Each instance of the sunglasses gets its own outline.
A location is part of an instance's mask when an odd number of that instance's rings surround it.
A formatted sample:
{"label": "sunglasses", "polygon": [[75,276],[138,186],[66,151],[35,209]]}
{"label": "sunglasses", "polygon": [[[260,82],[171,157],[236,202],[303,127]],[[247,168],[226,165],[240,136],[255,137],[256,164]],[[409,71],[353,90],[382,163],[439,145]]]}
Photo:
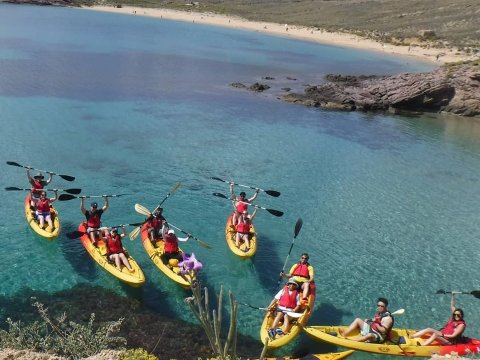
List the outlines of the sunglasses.
{"label": "sunglasses", "polygon": [[463,315],[459,313],[455,313],[452,315],[460,317]]}

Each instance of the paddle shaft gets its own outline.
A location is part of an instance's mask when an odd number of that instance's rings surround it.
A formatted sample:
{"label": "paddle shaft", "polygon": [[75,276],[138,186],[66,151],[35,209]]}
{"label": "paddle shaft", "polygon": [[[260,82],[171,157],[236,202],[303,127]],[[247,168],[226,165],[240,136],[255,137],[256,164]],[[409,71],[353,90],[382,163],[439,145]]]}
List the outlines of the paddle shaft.
{"label": "paddle shaft", "polygon": [[54,175],[56,175],[68,181],[74,181],[75,179],[75,177],[68,175],[59,174],[49,171],[38,169],[29,166],[25,166],[12,161],[7,161],[7,164],[10,165],[38,171],[43,172]]}
{"label": "paddle shaft", "polygon": [[[269,209],[258,205],[254,205],[247,202],[236,200],[235,201],[249,205],[255,208],[257,208],[262,209],[267,211],[273,215],[279,217],[283,216],[284,213],[281,211],[273,209]],[[215,196],[229,200],[233,200],[221,193],[216,192],[212,194]]]}
{"label": "paddle shaft", "polygon": [[[81,190],[82,189],[75,188],[71,188],[73,189],[42,189],[42,191],[62,191],[71,194],[80,194]],[[26,188],[10,187],[6,187],[5,190],[10,191],[32,191],[32,189],[30,188]]]}
{"label": "paddle shaft", "polygon": [[[297,237],[303,225],[303,221],[300,217],[295,224],[294,235],[290,248],[283,266],[282,269],[281,273],[284,273],[285,269],[286,266],[292,250],[295,242],[296,237]],[[277,289],[280,284],[282,279],[282,276],[280,276],[278,281],[277,282]]]}
{"label": "paddle shaft", "polygon": [[180,187],[181,183],[182,182],[177,182],[174,187],[170,191],[154,210],[151,212],[154,213],[159,209],[162,205],[170,196],[172,194]]}
{"label": "paddle shaft", "polygon": [[212,179],[216,180],[230,184],[235,185],[242,187],[247,188],[254,190],[258,190],[266,193],[271,196],[276,197],[280,196],[280,192],[273,190],[265,190],[260,188],[247,185],[240,184],[233,182],[221,179],[217,177],[212,177]]}
{"label": "paddle shaft", "polygon": [[176,229],[186,235],[192,238],[197,241],[200,245],[206,248],[211,249],[211,246],[199,239],[187,232],[174,225],[170,223],[168,223],[168,225]]}
{"label": "paddle shaft", "polygon": [[59,196],[59,200],[61,201],[65,201],[75,199],[79,199],[84,198],[82,199],[95,198],[114,197],[118,197],[127,195],[131,195],[129,194],[121,194],[101,195],[94,195],[92,196],[88,195],[76,196],[68,194],[62,194]]}
{"label": "paddle shaft", "polygon": [[[288,315],[291,317],[296,318],[303,316],[303,313],[297,313],[292,311],[282,310],[277,309],[276,311],[278,311]],[[256,307],[246,303],[238,302],[238,301],[236,302],[242,305],[247,306],[254,309],[266,311],[270,311],[270,309],[262,307]]]}

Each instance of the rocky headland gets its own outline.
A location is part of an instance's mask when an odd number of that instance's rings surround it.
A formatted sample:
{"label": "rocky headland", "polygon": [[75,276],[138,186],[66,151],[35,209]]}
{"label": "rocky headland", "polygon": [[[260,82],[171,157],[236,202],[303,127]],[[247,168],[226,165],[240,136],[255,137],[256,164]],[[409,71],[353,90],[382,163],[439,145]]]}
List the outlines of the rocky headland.
{"label": "rocky headland", "polygon": [[[328,109],[351,111],[387,112],[398,113],[446,112],[469,117],[480,116],[480,60],[467,63],[444,65],[431,72],[425,73],[407,73],[391,76],[356,76],[329,74],[325,78],[325,82],[317,85],[306,85],[303,93],[291,92],[279,96],[279,98],[287,102]],[[237,82],[230,85],[257,92],[268,91],[272,84],[257,83],[247,87]]]}

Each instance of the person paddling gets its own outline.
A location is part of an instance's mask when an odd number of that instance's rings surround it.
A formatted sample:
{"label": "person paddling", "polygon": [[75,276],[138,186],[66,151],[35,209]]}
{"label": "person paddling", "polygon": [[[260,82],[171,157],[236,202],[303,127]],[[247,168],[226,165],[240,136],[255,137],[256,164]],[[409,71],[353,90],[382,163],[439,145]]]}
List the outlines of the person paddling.
{"label": "person paddling", "polygon": [[430,337],[426,341],[422,343],[423,347],[431,344],[435,341],[437,341],[444,345],[457,344],[462,337],[462,335],[466,328],[466,323],[464,320],[464,313],[462,309],[456,308],[455,303],[455,294],[456,293],[452,292],[451,301],[451,308],[452,314],[445,325],[441,330],[437,330],[432,328],[428,328],[418,331],[409,337],[412,338],[422,337],[423,335],[430,334]]}
{"label": "person paddling", "polygon": [[[162,214],[163,212],[163,208],[158,208],[154,213],[147,218],[146,227],[150,240],[153,243],[163,238],[163,233],[168,231],[168,225],[165,219]],[[166,226],[167,227],[165,231],[162,229]]]}
{"label": "person paddling", "polygon": [[32,211],[35,211],[35,207],[36,203],[33,200],[33,198],[40,198],[40,196],[43,190],[52,180],[52,175],[50,172],[48,179],[44,181],[44,175],[40,172],[36,174],[36,175],[32,177],[30,173],[30,167],[29,169],[28,166],[26,171],[28,180],[32,187],[31,196],[31,201],[30,205]]}
{"label": "person paddling", "polygon": [[107,254],[107,258],[111,261],[115,263],[117,269],[121,271],[122,269],[121,265],[123,264],[128,270],[132,274],[135,270],[131,266],[128,260],[128,256],[125,251],[123,247],[121,239],[126,236],[125,228],[122,226],[123,233],[119,235],[117,228],[112,228],[109,232],[104,229],[103,236],[106,242]]}
{"label": "person paddling", "polygon": [[37,219],[39,223],[39,227],[43,229],[46,221],[48,224],[48,229],[51,233],[54,227],[53,224],[51,210],[51,203],[58,199],[58,195],[57,190],[54,190],[54,198],[47,198],[45,190],[40,192],[40,198],[32,198],[32,200],[36,206],[36,210],[35,214]]}
{"label": "person paddling", "polygon": [[242,242],[244,242],[246,247],[245,246],[244,252],[248,252],[250,249],[250,233],[252,222],[256,214],[258,209],[255,209],[252,215],[248,215],[247,209],[240,214],[236,227],[235,242],[236,248],[240,248]]}
{"label": "person paddling", "polygon": [[245,191],[240,192],[239,197],[236,196],[234,190],[234,183],[230,181],[230,191],[233,205],[235,210],[235,214],[232,218],[232,225],[237,225],[240,216],[244,211],[248,211],[248,205],[255,200],[258,196],[260,190],[258,188],[255,193],[252,197],[247,199]]}
{"label": "person paddling", "polygon": [[89,212],[84,207],[84,197],[80,197],[80,208],[82,212],[86,218],[87,232],[94,246],[96,246],[100,235],[98,230],[101,225],[101,217],[103,213],[107,210],[109,205],[107,196],[103,196],[104,200],[104,206],[100,209],[98,209],[98,204],[92,201]]}
{"label": "person paddling", "polygon": [[302,253],[301,256],[300,261],[292,266],[289,273],[286,274],[282,271],[280,274],[281,277],[288,278],[292,278],[296,281],[303,292],[302,296],[302,300],[303,304],[306,304],[310,288],[310,284],[314,282],[314,268],[308,263],[309,257],[308,253]]}
{"label": "person paddling", "polygon": [[160,257],[164,265],[170,265],[170,260],[175,258],[177,265],[181,261],[183,261],[183,258],[179,248],[178,241],[188,241],[188,239],[192,237],[189,235],[185,238],[177,238],[174,229],[169,229],[165,235],[165,232],[163,237],[164,241],[164,253]]}
{"label": "person paddling", "polygon": [[[277,311],[277,314],[268,332],[270,339],[274,340],[277,335],[282,335],[289,331],[289,326],[290,318],[284,311],[296,312],[300,309],[301,305],[300,297],[298,289],[298,285],[296,281],[292,279],[289,279],[285,286],[276,295],[268,307],[269,311]],[[283,330],[278,325],[283,318]]]}

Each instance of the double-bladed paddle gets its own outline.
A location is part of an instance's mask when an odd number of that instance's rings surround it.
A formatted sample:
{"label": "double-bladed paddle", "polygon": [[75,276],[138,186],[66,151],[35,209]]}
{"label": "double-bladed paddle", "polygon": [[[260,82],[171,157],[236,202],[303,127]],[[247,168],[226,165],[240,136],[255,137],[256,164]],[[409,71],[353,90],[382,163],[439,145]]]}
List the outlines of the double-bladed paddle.
{"label": "double-bladed paddle", "polygon": [[277,191],[273,190],[266,190],[256,187],[245,185],[240,184],[233,182],[221,179],[217,177],[211,177],[212,179],[217,180],[222,182],[231,184],[236,185],[242,187],[249,188],[255,190],[263,191],[264,192],[271,196],[276,197],[280,196],[281,193]]}
{"label": "double-bladed paddle", "polygon": [[[141,223],[132,223],[128,224],[122,224],[114,226],[106,227],[102,227],[97,230],[107,230],[129,226],[138,226],[143,224]],[[88,233],[86,232],[84,232],[76,230],[65,234],[69,239],[73,239],[78,238]]]}
{"label": "double-bladed paddle", "polygon": [[[267,211],[271,214],[275,216],[279,217],[283,216],[284,212],[278,210],[266,208],[258,205],[254,205],[246,202],[238,201],[258,209],[262,209]],[[231,200],[231,198],[230,198],[225,195],[221,193],[216,193],[213,193],[213,195],[224,199]]]}
{"label": "double-bladed paddle", "polygon": [[[305,314],[303,312],[299,313],[291,311],[277,309],[276,311],[282,312],[283,313],[293,318],[299,318]],[[256,307],[251,305],[247,303],[239,302],[237,301],[238,304],[250,307],[251,308],[259,310],[270,311],[270,309],[262,307]]]}
{"label": "double-bladed paddle", "polygon": [[[300,218],[299,217],[295,225],[294,232],[294,236],[287,256],[282,269],[281,273],[284,273],[285,269],[286,266],[294,244],[295,240],[299,233],[303,225],[303,220]],[[277,284],[276,288],[278,288],[281,282],[282,278],[282,276],[280,276],[277,282]]]}
{"label": "double-bladed paddle", "polygon": [[59,174],[49,171],[37,169],[29,166],[25,166],[12,161],[7,161],[6,163],[9,165],[15,166],[38,171],[43,172],[54,175],[56,175],[68,181],[74,181],[75,179],[75,177],[74,176]]}
{"label": "double-bladed paddle", "polygon": [[[42,191],[62,191],[71,194],[79,194],[81,193],[81,189],[75,188],[71,189],[42,189]],[[6,187],[5,190],[10,191],[30,191],[33,189],[29,188],[25,188],[11,187]]]}
{"label": "double-bladed paddle", "polygon": [[186,235],[189,236],[198,242],[200,246],[201,246],[205,248],[210,249],[213,248],[208,244],[199,239],[187,232],[174,225],[170,223],[168,223],[169,227],[172,227],[176,229]]}
{"label": "double-bladed paddle", "polygon": [[82,199],[93,198],[113,197],[118,197],[128,195],[132,195],[130,194],[120,194],[100,195],[88,195],[76,196],[68,194],[61,194],[57,200],[64,201],[75,199],[77,199],[84,198]]}
{"label": "double-bladed paddle", "polygon": [[435,293],[438,294],[463,294],[472,295],[476,298],[480,298],[480,290],[474,290],[469,292],[461,291],[446,291],[442,289],[439,290]]}

